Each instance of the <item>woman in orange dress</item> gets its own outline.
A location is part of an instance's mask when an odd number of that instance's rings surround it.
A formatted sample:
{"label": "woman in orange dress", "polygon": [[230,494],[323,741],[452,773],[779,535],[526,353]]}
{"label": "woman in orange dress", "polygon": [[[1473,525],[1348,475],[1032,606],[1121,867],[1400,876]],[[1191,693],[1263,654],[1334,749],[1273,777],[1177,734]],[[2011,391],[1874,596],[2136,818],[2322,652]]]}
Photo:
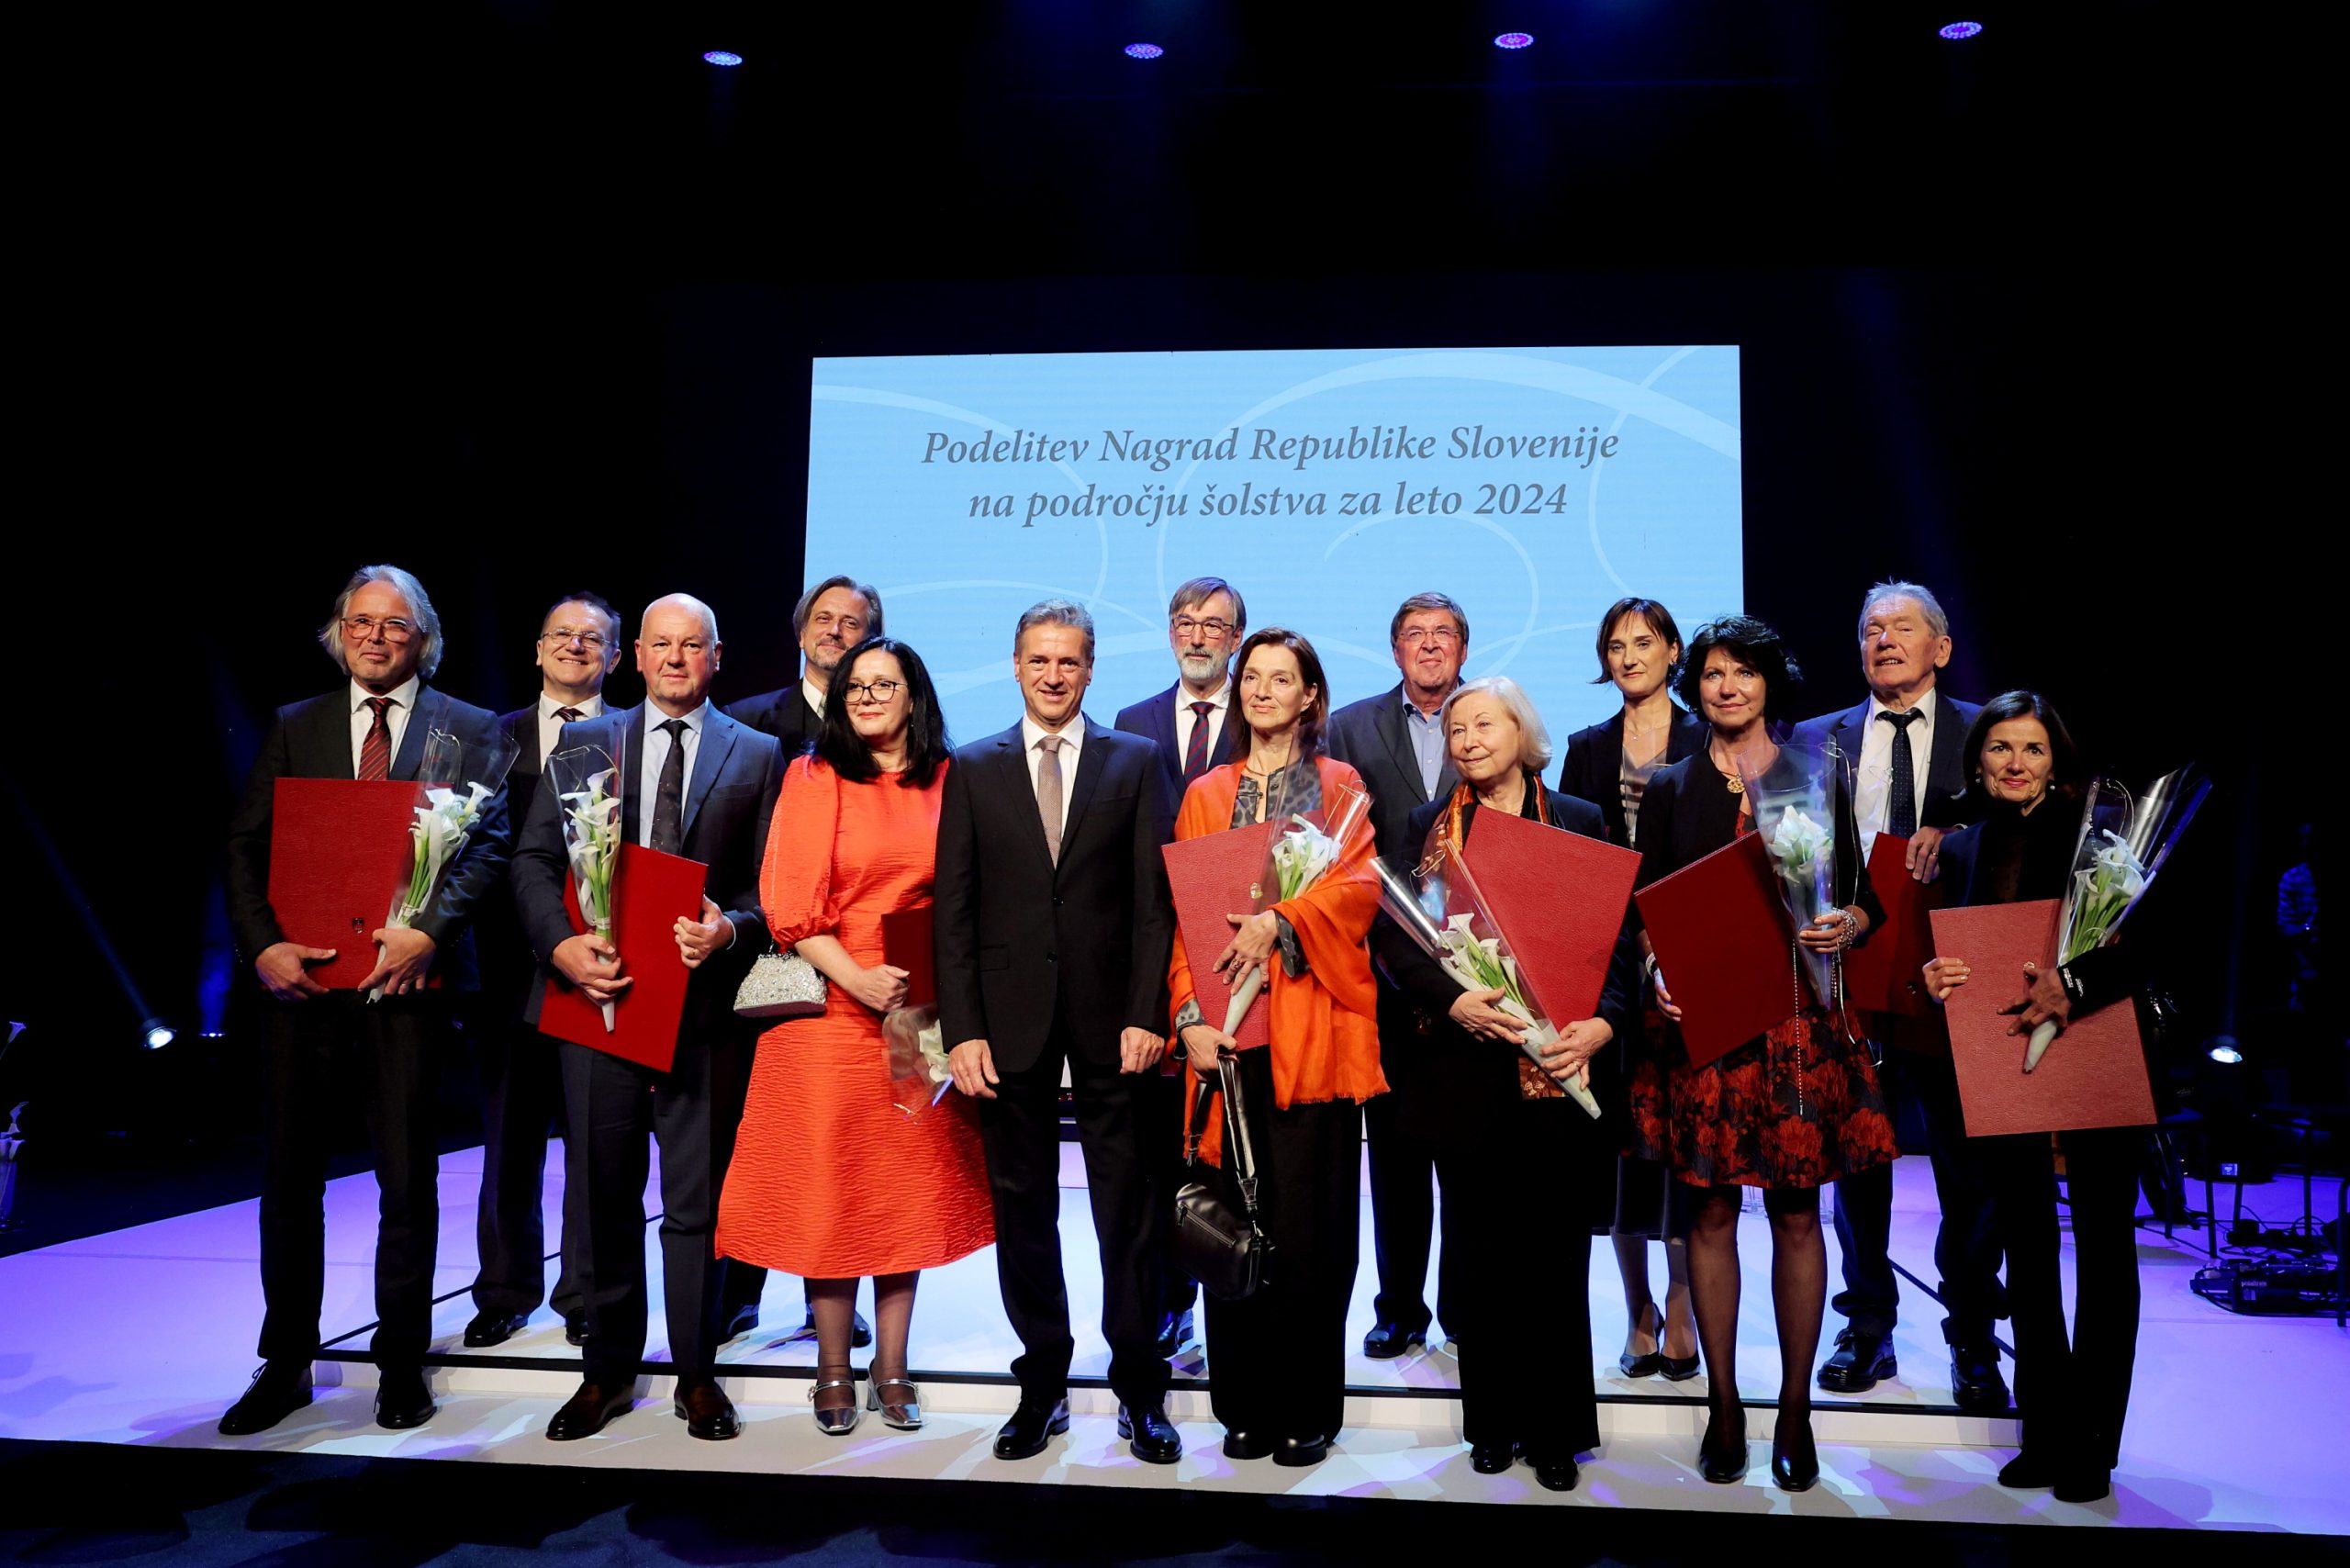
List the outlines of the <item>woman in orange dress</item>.
{"label": "woman in orange dress", "polygon": [[[1339,860],[1302,895],[1243,918],[1226,948],[1202,959],[1232,975],[1261,962],[1269,973],[1270,1047],[1246,1050],[1200,1011],[1191,958],[1178,931],[1169,977],[1177,1035],[1188,1057],[1190,1085],[1218,1073],[1221,1053],[1235,1051],[1260,1186],[1260,1221],[1273,1246],[1265,1282],[1246,1301],[1209,1300],[1206,1334],[1213,1411],[1225,1428],[1225,1455],[1300,1467],[1320,1462],[1343,1421],[1347,1318],[1360,1253],[1361,1103],[1387,1089],[1379,1063],[1375,991],[1365,939],[1379,906],[1367,818],[1347,837]],[[1314,648],[1297,634],[1270,627],[1249,637],[1239,651],[1240,760],[1203,773],[1187,790],[1174,827],[1178,840],[1335,806],[1341,789],[1364,789],[1354,768],[1319,754],[1326,687]],[[1220,1108],[1203,1129],[1203,1155],[1217,1164],[1225,1199],[1238,1213],[1241,1199],[1222,1151]]]}
{"label": "woman in orange dress", "polygon": [[789,766],[768,833],[761,884],[762,905],[775,940],[806,958],[828,980],[824,1014],[782,1023],[761,1036],[732,1165],[722,1188],[715,1243],[720,1255],[805,1277],[817,1331],[819,1369],[811,1398],[818,1428],[836,1436],[853,1429],[860,1415],[849,1356],[855,1294],[860,1277],[875,1278],[877,1342],[870,1371],[870,1404],[889,1425],[909,1430],[922,1425],[918,1390],[908,1379],[907,1341],[919,1273],[993,1243],[991,1210],[977,1124],[964,1097],[896,1094],[883,1019],[905,1003],[907,971],[884,962],[883,916],[930,905],[936,827],[949,751],[934,687],[920,658],[905,644],[877,636],[846,655],[831,687],[815,750]]}

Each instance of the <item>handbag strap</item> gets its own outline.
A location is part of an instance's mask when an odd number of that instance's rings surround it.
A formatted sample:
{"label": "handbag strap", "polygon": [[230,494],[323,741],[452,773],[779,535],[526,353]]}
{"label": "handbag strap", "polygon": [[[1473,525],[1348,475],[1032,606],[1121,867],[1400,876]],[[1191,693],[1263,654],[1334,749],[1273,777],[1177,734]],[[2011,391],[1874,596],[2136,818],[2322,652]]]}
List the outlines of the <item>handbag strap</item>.
{"label": "handbag strap", "polygon": [[1244,1209],[1253,1229],[1257,1229],[1259,1182],[1241,1089],[1237,1058],[1227,1053],[1219,1060],[1219,1077],[1223,1092],[1227,1149],[1234,1152],[1234,1171],[1242,1197]]}

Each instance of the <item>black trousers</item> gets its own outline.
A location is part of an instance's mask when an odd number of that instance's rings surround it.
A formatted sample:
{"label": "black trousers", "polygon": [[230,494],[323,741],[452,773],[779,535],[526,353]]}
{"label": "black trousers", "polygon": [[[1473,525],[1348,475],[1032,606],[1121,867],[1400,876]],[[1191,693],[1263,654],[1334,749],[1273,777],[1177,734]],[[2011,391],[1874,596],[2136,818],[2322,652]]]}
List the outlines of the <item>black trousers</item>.
{"label": "black trousers", "polygon": [[[1881,1080],[1888,1096],[1912,1094],[1922,1110],[1931,1143],[1930,1161],[1941,1216],[1934,1248],[1948,1343],[1989,1347],[1996,1320],[2009,1316],[2008,1293],[1998,1275],[2005,1249],[1981,1149],[1966,1137],[1953,1064],[1947,1056],[1903,1051],[1888,1053]],[[1893,1164],[1888,1162],[1834,1183],[1833,1214],[1844,1285],[1830,1303],[1855,1330],[1883,1338],[1890,1335],[1897,1319],[1898,1282],[1888,1252],[1894,1182]]]}
{"label": "black trousers", "polygon": [[[1348,1312],[1360,1258],[1361,1119],[1357,1104],[1345,1101],[1276,1108],[1269,1048],[1242,1051],[1237,1058],[1259,1182],[1260,1223],[1273,1245],[1262,1286],[1244,1302],[1208,1298],[1206,1332],[1212,1409],[1224,1428],[1273,1439],[1337,1437],[1344,1419]],[[1215,1181],[1236,1211],[1241,1206],[1234,1153],[1227,1148]]]}
{"label": "black trousers", "polygon": [[649,1308],[643,1198],[649,1170],[647,1134],[658,1144],[662,1215],[659,1236],[671,1360],[681,1377],[706,1374],[714,1364],[723,1266],[712,1250],[720,1184],[731,1158],[747,1087],[748,1039],[688,1037],[679,1043],[671,1072],[660,1072],[568,1042],[559,1047],[566,1112],[566,1187],[576,1193],[588,1230],[580,1279],[589,1335],[584,1356],[587,1379],[610,1384],[632,1381],[644,1352]]}
{"label": "black trousers", "polygon": [[2114,1468],[2133,1373],[2141,1297],[2134,1222],[2144,1128],[2109,1128],[2062,1133],[2076,1262],[2076,1313],[2068,1335],[2059,1271],[2060,1233],[2053,1159],[2047,1135],[2020,1135],[1974,1140],[1988,1171],[2009,1247],[2009,1283],[2023,1449],[2064,1465]]}
{"label": "black trousers", "polygon": [[1144,1133],[1154,1186],[1154,1202],[1159,1206],[1162,1244],[1159,1264],[1161,1285],[1159,1311],[1168,1316],[1193,1310],[1199,1295],[1199,1282],[1179,1263],[1174,1248],[1173,1205],[1176,1193],[1190,1178],[1182,1159],[1184,1102],[1187,1080],[1181,1072],[1169,1075],[1146,1073],[1136,1086],[1145,1118]]}
{"label": "black trousers", "polygon": [[308,1361],[319,1346],[324,1272],[323,1192],[332,1143],[328,1130],[347,1118],[355,1098],[365,1119],[379,1195],[372,1351],[379,1364],[418,1363],[429,1345],[438,1228],[437,1154],[433,1112],[436,1068],[448,1031],[447,1000],[437,992],[393,998],[370,1005],[362,992],[340,991],[296,1003],[264,1001],[267,1146],[260,1214],[260,1258],[265,1311],[257,1350],[263,1359]]}
{"label": "black trousers", "polygon": [[[1410,1007],[1382,984],[1379,1024],[1391,1092],[1375,1097],[1360,1107],[1366,1140],[1377,1287],[1373,1312],[1377,1321],[1394,1323],[1406,1329],[1426,1328],[1432,1320],[1426,1294],[1431,1244],[1438,1220],[1435,1144],[1415,1131],[1402,1107],[1415,1090],[1412,1076],[1424,1056]],[[1448,1305],[1454,1298],[1449,1226],[1438,1266],[1437,1313],[1449,1331],[1459,1327]]]}
{"label": "black trousers", "polygon": [[476,1224],[478,1271],[471,1294],[479,1311],[528,1316],[545,1296],[566,1320],[582,1313],[578,1253],[586,1242],[586,1219],[577,1212],[579,1197],[565,1182],[561,1267],[551,1296],[544,1283],[545,1240],[542,1207],[547,1141],[563,1111],[558,1042],[518,1021],[484,1022],[470,1030],[481,1097],[484,1151]]}
{"label": "black trousers", "polygon": [[1592,1338],[1588,1294],[1592,1226],[1573,1213],[1575,1194],[1558,1191],[1568,1141],[1590,1136],[1588,1117],[1569,1099],[1524,1101],[1499,1113],[1489,1139],[1440,1149],[1437,1160],[1451,1218],[1445,1242],[1456,1296],[1447,1326],[1455,1332],[1465,1440],[1472,1444],[1523,1445],[1528,1463],[1561,1463],[1600,1446],[1597,1404],[1589,1352]]}
{"label": "black trousers", "polygon": [[1024,1349],[1011,1366],[1026,1400],[1047,1403],[1063,1396],[1074,1348],[1058,1230],[1059,1186],[1058,1089],[1063,1063],[1068,1062],[1102,1273],[1102,1330],[1113,1353],[1108,1376],[1121,1400],[1133,1406],[1156,1407],[1163,1399],[1169,1373],[1156,1349],[1165,1227],[1171,1220],[1172,1193],[1160,1193],[1147,1146],[1148,1074],[1126,1075],[1074,1053],[1058,1023],[1037,1062],[1018,1072],[1001,1070],[995,1099],[979,1101],[980,1128],[996,1226],[999,1282],[1007,1315]]}

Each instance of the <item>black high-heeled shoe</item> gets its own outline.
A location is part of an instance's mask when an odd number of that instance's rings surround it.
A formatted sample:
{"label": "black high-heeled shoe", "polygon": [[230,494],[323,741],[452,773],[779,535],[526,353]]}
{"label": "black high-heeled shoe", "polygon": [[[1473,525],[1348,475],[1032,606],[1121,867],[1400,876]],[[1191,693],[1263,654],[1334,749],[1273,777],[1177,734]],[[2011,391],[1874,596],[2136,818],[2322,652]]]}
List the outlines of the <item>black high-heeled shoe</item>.
{"label": "black high-heeled shoe", "polygon": [[1796,1493],[1807,1490],[1817,1483],[1819,1472],[1816,1448],[1807,1412],[1791,1417],[1797,1426],[1792,1439],[1785,1430],[1791,1415],[1782,1412],[1774,1425],[1772,1462],[1773,1483],[1785,1492]]}
{"label": "black high-heeled shoe", "polygon": [[1738,1412],[1737,1435],[1733,1444],[1718,1444],[1716,1436],[1717,1417],[1710,1412],[1707,1428],[1701,1441],[1699,1454],[1699,1473],[1704,1480],[1714,1484],[1732,1484],[1742,1481],[1748,1468],[1749,1453],[1744,1427],[1743,1406]]}
{"label": "black high-heeled shoe", "polygon": [[1658,1358],[1660,1374],[1664,1381],[1673,1382],[1687,1381],[1695,1377],[1700,1368],[1700,1356],[1694,1354],[1684,1359],[1660,1354]]}

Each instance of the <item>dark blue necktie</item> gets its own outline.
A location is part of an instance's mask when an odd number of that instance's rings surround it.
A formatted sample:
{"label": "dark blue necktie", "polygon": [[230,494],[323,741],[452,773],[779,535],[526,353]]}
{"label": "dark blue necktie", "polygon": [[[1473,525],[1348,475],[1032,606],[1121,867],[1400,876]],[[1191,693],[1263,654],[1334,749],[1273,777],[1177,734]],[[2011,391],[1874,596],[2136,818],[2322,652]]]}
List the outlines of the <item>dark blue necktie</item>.
{"label": "dark blue necktie", "polygon": [[1895,726],[1890,773],[1890,798],[1886,831],[1899,837],[1912,836],[1917,830],[1916,785],[1912,750],[1907,739],[1908,725],[1923,716],[1916,711],[1885,711],[1879,712],[1878,720]]}

